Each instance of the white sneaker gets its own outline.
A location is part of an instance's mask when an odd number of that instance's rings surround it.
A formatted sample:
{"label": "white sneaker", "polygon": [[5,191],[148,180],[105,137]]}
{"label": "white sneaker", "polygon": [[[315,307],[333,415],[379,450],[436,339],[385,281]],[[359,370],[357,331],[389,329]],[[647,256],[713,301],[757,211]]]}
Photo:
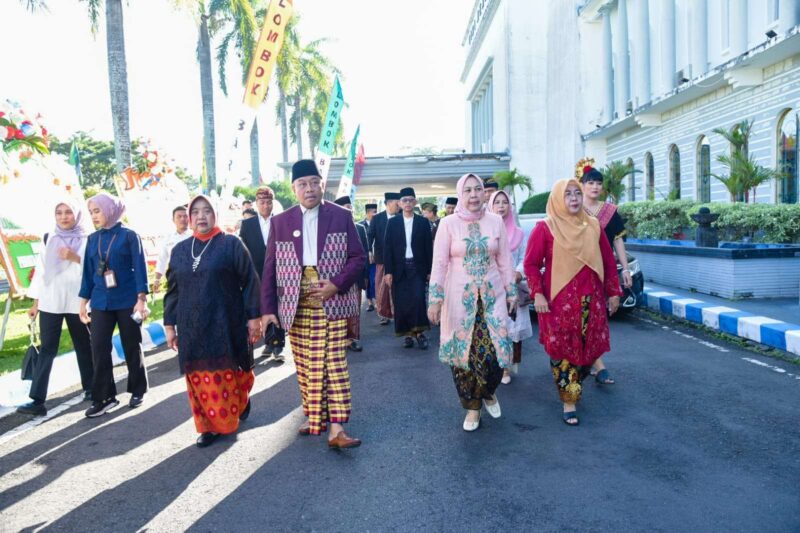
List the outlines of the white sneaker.
{"label": "white sneaker", "polygon": [[501,380],[501,384],[506,384],[504,385],[510,384],[511,381],[511,377],[510,373],[504,373],[504,374]]}
{"label": "white sneaker", "polygon": [[497,399],[496,395],[494,396],[495,404],[489,405],[484,399],[483,404],[489,414],[494,418],[501,418],[501,410],[499,402]]}
{"label": "white sneaker", "polygon": [[[480,422],[480,410],[479,413],[478,420],[474,422],[470,421],[465,417],[463,424],[463,430],[467,432],[472,432],[478,429]],[[467,416],[470,414],[468,412]]]}

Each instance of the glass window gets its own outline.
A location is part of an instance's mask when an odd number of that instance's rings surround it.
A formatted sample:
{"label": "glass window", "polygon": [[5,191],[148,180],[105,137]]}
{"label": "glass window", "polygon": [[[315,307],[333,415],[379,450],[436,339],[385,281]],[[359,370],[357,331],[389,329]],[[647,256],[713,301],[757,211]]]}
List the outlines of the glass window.
{"label": "glass window", "polygon": [[697,165],[697,199],[701,202],[706,203],[711,201],[711,155],[710,142],[706,136],[702,136],[698,142]]}
{"label": "glass window", "polygon": [[655,192],[654,161],[652,156],[648,151],[645,155],[645,163],[646,185],[646,198],[649,200],[655,200]]}
{"label": "glass window", "polygon": [[777,182],[778,198],[778,203],[798,203],[798,139],[800,132],[800,119],[797,112],[791,109],[785,111],[779,122],[778,133],[778,163],[777,167],[778,171],[783,173],[783,178]]}
{"label": "glass window", "polygon": [[491,75],[490,75],[476,94],[471,103],[472,127],[472,149],[473,153],[487,153],[493,151],[493,83]]}
{"label": "glass window", "polygon": [[670,177],[670,199],[680,199],[681,195],[681,182],[680,159],[680,155],[678,147],[676,145],[672,145],[669,154],[669,159],[670,163],[669,167]]}

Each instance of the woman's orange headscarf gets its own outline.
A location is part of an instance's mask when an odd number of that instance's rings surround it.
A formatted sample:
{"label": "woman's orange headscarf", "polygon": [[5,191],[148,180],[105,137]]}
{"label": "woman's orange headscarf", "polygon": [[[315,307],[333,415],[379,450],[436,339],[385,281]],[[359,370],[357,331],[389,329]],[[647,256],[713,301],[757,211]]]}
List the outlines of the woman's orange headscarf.
{"label": "woman's orange headscarf", "polygon": [[551,300],[576,276],[584,266],[588,266],[597,273],[602,281],[604,277],[604,268],[599,246],[600,226],[596,219],[587,215],[582,207],[576,215],[569,214],[564,196],[567,187],[572,184],[582,190],[580,183],[574,178],[558,180],[552,188],[546,208],[547,217],[545,221],[554,237],[553,257],[551,277]]}

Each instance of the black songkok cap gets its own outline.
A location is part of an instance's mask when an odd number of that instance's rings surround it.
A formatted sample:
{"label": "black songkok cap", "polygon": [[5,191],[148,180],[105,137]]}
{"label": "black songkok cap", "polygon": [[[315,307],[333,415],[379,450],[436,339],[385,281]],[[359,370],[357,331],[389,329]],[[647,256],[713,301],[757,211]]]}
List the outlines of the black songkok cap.
{"label": "black songkok cap", "polygon": [[491,178],[486,178],[484,181],[484,188],[492,188],[499,189],[499,185],[497,181],[493,178],[489,177]]}
{"label": "black songkok cap", "polygon": [[386,201],[395,200],[399,200],[401,197],[399,193],[390,192],[386,192],[384,195],[384,200]]}
{"label": "black songkok cap", "polygon": [[372,209],[376,209],[377,211],[377,204],[373,203],[370,203],[365,205],[365,211]]}
{"label": "black songkok cap", "polygon": [[314,161],[309,159],[303,159],[305,160],[300,160],[295,163],[292,168],[292,182],[298,179],[311,176],[321,177]]}
{"label": "black songkok cap", "polygon": [[445,204],[446,205],[452,205],[454,206],[458,204],[458,199],[455,197],[447,197]]}
{"label": "black songkok cap", "polygon": [[415,192],[413,188],[409,187],[406,187],[401,189],[399,195],[400,198],[407,197],[412,197],[416,198]]}
{"label": "black songkok cap", "polygon": [[333,202],[336,204],[342,206],[344,206],[348,204],[352,204],[352,202],[349,196],[343,196],[338,198]]}

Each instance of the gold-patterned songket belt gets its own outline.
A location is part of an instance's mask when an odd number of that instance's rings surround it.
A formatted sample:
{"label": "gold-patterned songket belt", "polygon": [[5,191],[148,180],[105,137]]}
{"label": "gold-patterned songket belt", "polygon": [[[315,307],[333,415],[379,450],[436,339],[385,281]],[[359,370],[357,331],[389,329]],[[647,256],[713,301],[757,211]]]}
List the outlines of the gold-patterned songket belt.
{"label": "gold-patterned songket belt", "polygon": [[321,298],[313,296],[310,291],[319,287],[319,276],[315,266],[305,266],[303,268],[303,272],[300,284],[300,295],[298,304],[300,307],[311,308],[322,308],[322,302]]}

